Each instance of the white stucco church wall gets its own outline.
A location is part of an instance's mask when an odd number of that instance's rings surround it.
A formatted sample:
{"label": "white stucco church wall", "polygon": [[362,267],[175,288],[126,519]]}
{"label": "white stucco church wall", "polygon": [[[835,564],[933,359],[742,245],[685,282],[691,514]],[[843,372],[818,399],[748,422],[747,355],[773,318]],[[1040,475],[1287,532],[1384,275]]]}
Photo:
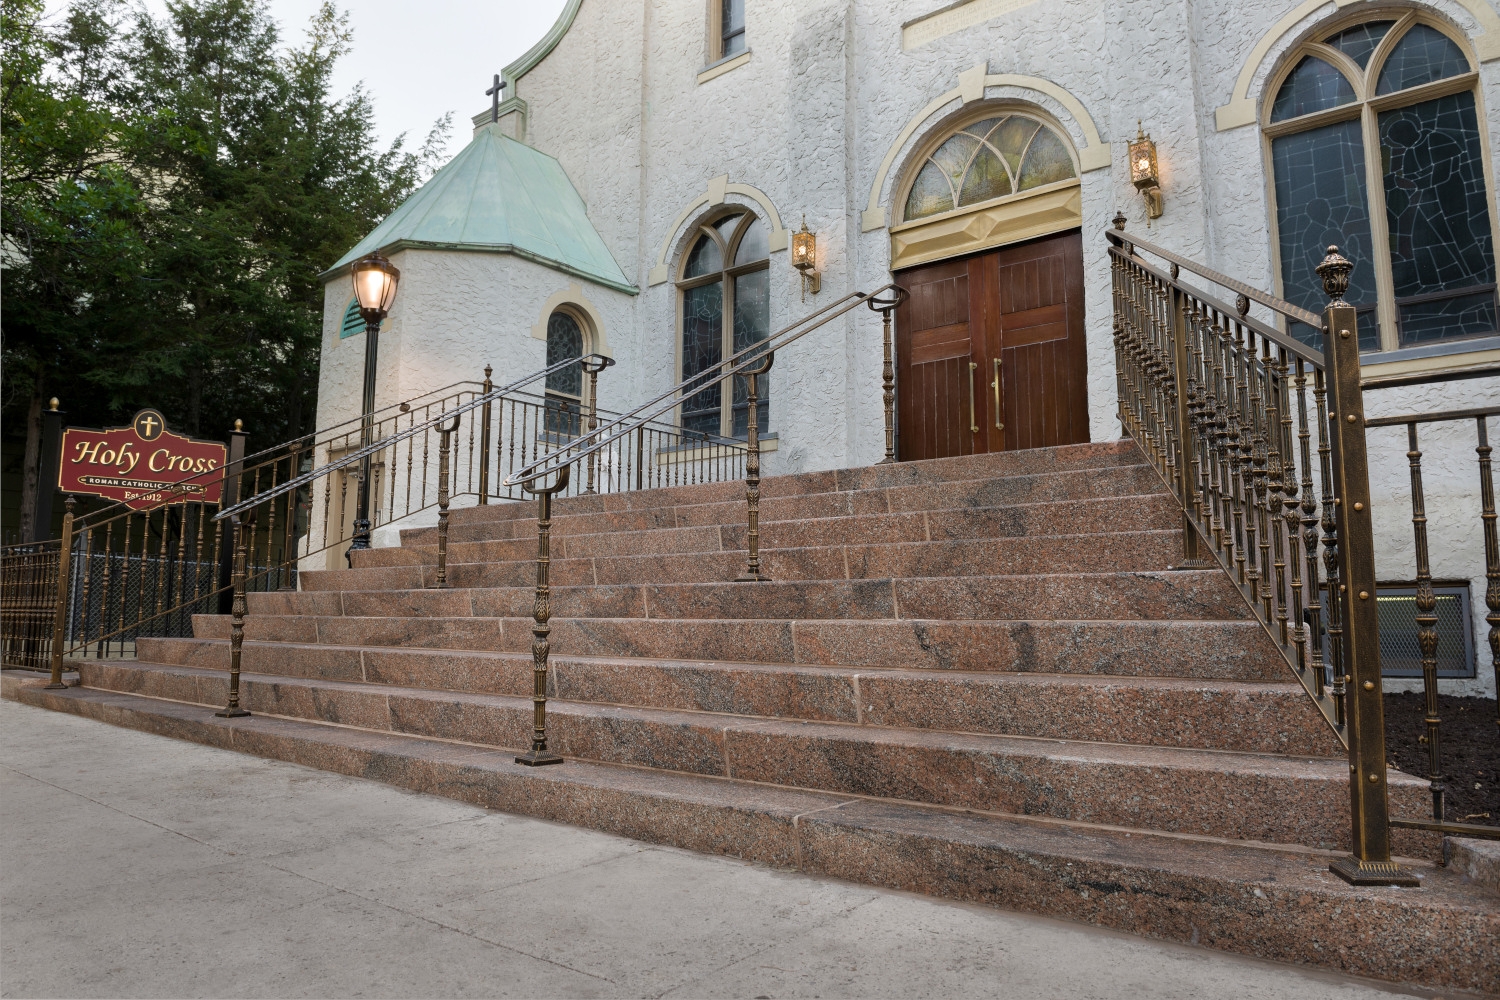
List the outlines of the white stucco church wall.
{"label": "white stucco church wall", "polygon": [[[475,119],[556,159],[581,198],[589,220],[636,294],[510,254],[407,248],[392,256],[404,277],[382,340],[377,402],[390,403],[462,379],[478,379],[486,362],[501,372],[539,369],[546,349],[532,334],[548,304],[576,289],[596,311],[616,366],[600,378],[600,405],[620,411],[670,387],[678,378],[680,296],[674,282],[698,221],[732,204],[791,230],[805,220],[817,236],[822,292],[804,301],[782,245],[770,252],[770,327],[774,330],[852,290],[872,290],[892,280],[890,227],[917,148],[975,102],[1030,107],[1057,124],[1073,146],[1079,168],[1085,276],[1089,427],[1095,441],[1118,437],[1109,276],[1102,233],[1118,210],[1139,230],[1147,225],[1142,200],[1131,186],[1123,154],[1140,121],[1160,148],[1166,214],[1150,223],[1151,240],[1269,292],[1277,289],[1266,148],[1256,112],[1290,52],[1337,16],[1419,10],[1453,27],[1477,58],[1481,126],[1491,178],[1500,159],[1500,18],[1492,0],[1326,0],[978,0],[946,5],[936,0],[745,0],[748,52],[725,71],[711,67],[710,0],[571,0],[552,34],[511,68],[498,124]],[[779,440],[765,461],[768,474],[868,464],[882,456],[880,317],[861,308],[779,355],[770,378],[771,428]],[[1425,433],[1434,576],[1470,580],[1480,678],[1458,688],[1494,692],[1485,636],[1477,480],[1470,425]],[[1500,343],[1402,353],[1396,364],[1370,365],[1387,376],[1466,368],[1471,377],[1370,390],[1371,416],[1500,402],[1500,376],[1472,372],[1500,367]],[[1391,431],[1371,435],[1381,578],[1408,581],[1413,574],[1404,435]],[[319,426],[344,418],[357,410],[364,336],[338,339],[349,296],[346,273],[328,275]]]}

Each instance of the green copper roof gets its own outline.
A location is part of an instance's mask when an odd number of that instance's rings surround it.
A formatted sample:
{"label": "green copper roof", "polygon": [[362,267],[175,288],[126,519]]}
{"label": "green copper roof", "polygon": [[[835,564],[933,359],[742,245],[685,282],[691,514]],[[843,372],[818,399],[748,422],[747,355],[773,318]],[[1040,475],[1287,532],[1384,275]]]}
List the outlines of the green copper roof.
{"label": "green copper roof", "polygon": [[329,275],[374,250],[392,251],[409,248],[507,252],[628,293],[637,293],[588,219],[584,204],[558,161],[501,133],[495,126],[483,127],[466,147],[329,270]]}

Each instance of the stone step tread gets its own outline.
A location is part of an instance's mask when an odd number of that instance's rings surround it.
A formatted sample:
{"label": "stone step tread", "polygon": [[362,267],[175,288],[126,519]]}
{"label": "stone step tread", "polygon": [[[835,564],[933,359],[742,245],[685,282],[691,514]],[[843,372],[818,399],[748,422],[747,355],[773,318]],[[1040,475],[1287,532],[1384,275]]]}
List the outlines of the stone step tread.
{"label": "stone step tread", "polygon": [[[1017,669],[1046,672],[1217,677],[1226,675],[1250,679],[1283,679],[1288,667],[1255,621],[1105,620],[932,621],[928,620],[754,620],[578,619],[556,616],[550,620],[552,650],[583,655],[701,658],[732,662],[760,662],[982,670]],[[365,618],[258,615],[246,619],[246,638],[269,641],[447,650],[531,650],[532,618]],[[194,615],[195,638],[228,638],[229,616]]]}
{"label": "stone step tread", "polygon": [[[1180,527],[1119,531],[1077,532],[1052,535],[1006,536],[994,538],[944,538],[925,540],[863,543],[831,542],[813,545],[760,547],[761,556],[810,557],[832,552],[857,551],[874,557],[907,552],[959,551],[1032,546],[1048,548],[1067,545],[1107,547],[1121,542],[1161,540],[1179,542],[1182,533]],[[636,553],[554,557],[553,566],[566,562],[644,562],[667,558],[690,558],[698,556],[731,556],[744,560],[747,549],[715,549],[696,552]],[[365,565],[354,569],[380,569],[436,565],[437,544],[425,542],[372,550],[355,557],[357,561],[371,553],[400,553],[403,561],[382,565]],[[507,558],[470,560],[465,558],[487,542],[454,543],[448,546],[447,566],[535,564],[535,553]],[[331,574],[350,573],[348,569],[308,571]],[[407,562],[406,553],[414,557]]]}
{"label": "stone step tread", "polygon": [[1448,870],[1407,862],[1424,883],[1420,891],[1349,887],[1326,870],[1333,853],[979,812],[781,788],[743,781],[574,761],[541,769],[515,765],[510,752],[259,716],[235,720],[217,719],[199,707],[88,689],[51,692],[8,675],[2,680],[7,698],[142,730],[385,782],[394,786],[659,843],[822,875],[1076,920],[1278,960],[1299,962],[1398,981],[1498,991],[1500,976],[1490,945],[1500,936],[1500,910],[1491,894]]}
{"label": "stone step tread", "polygon": [[[548,696],[580,702],[763,717],[1116,742],[1326,756],[1343,752],[1298,684],[1146,677],[860,668],[553,655]],[[245,643],[245,670],[270,676],[367,683],[432,690],[530,697],[532,662],[529,654],[491,652],[454,655],[415,650],[285,644]],[[137,650],[141,661],[220,671],[229,669],[228,640],[145,640]]]}
{"label": "stone step tread", "polygon": [[[1082,471],[1144,465],[1145,458],[1131,441],[1117,441],[937,459],[765,477],[761,486],[763,495],[770,498],[916,485],[935,485],[959,479],[978,480],[1011,477],[1045,471]],[[573,494],[553,501],[558,513],[611,511],[679,505],[688,498],[700,497],[708,499],[688,502],[713,502],[722,497],[739,498],[744,492],[742,479],[712,483],[682,484],[587,496]],[[514,517],[528,503],[502,500],[473,509],[479,512],[473,516],[499,520]]]}
{"label": "stone step tread", "polygon": [[[1346,780],[1348,762],[1342,757],[1275,754],[1036,737],[726,713],[717,711],[599,703],[554,696],[548,700],[548,718],[589,715],[625,721],[652,722],[721,733],[738,732],[864,742],[871,745],[912,746],[987,753],[1006,757],[1054,759],[1132,767],[1167,768],[1320,780]],[[531,713],[531,696],[444,690],[399,685],[308,678],[246,672],[241,674],[244,689],[263,684],[310,690],[342,691],[388,699],[498,707]],[[223,683],[225,671],[136,660],[113,662],[112,667],[127,672],[153,671]],[[1424,781],[1403,775],[1398,780],[1427,787]]]}
{"label": "stone step tread", "polygon": [[[583,704],[558,700],[548,713],[549,744],[561,756],[698,774],[732,777],[791,787],[1247,840],[1339,847],[1347,838],[1347,765],[1343,760],[945,732]],[[242,684],[241,703],[253,712],[420,737],[455,739],[490,747],[526,745],[534,718],[530,697],[449,693],[251,675]],[[227,672],[93,663],[81,666],[85,685],[200,705],[208,712],[225,704],[228,688]],[[1427,795],[1425,783],[1393,774],[1388,788],[1398,808],[1419,809]]]}
{"label": "stone step tread", "polygon": [[[551,587],[551,606],[555,615],[617,618],[746,620],[751,619],[932,619],[985,620],[1101,618],[1100,611],[1115,611],[1121,620],[1147,619],[1244,620],[1251,616],[1237,590],[1220,570],[1202,570],[916,577],[813,581],[594,584]],[[405,617],[505,617],[530,612],[536,586],[433,589],[272,591],[248,595],[250,614]]]}
{"label": "stone step tread", "polygon": [[[894,497],[881,493],[869,497],[863,493],[830,495],[829,501],[819,506],[804,498],[784,498],[778,502],[762,502],[761,509],[766,527],[794,524],[821,525],[853,517],[945,517],[976,510],[1009,511],[1026,508],[1043,509],[1104,501],[1116,506],[1126,501],[1171,502],[1171,495],[1162,487],[1132,491],[1123,489],[1127,484],[1107,482],[1099,492],[1084,495],[1024,496],[985,495],[979,485],[990,486],[989,494],[1002,493],[993,482],[981,482],[966,496],[954,497],[940,504],[926,487],[904,487],[913,493],[906,503],[897,504]],[[733,524],[744,520],[746,507],[744,499],[711,504],[575,514],[553,517],[553,533],[558,536],[608,534]],[[500,540],[536,532],[536,517],[483,520],[458,517],[466,511],[484,509],[470,507],[454,510],[450,516],[450,541],[457,542]],[[402,543],[435,540],[436,527],[402,528]]]}

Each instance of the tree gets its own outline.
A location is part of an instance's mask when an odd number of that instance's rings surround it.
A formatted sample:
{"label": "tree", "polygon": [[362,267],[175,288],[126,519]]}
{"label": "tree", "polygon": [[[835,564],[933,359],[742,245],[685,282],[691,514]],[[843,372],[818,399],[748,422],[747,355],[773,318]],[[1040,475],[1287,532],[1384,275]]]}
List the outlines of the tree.
{"label": "tree", "polygon": [[73,424],[118,424],[149,404],[186,432],[218,437],[233,416],[243,419],[260,447],[312,430],[322,316],[322,291],[317,276],[401,202],[432,169],[449,121],[440,121],[425,145],[412,153],[401,138],[384,150],[375,145],[372,103],[361,88],[339,99],[331,93],[331,71],[352,45],[347,16],[325,2],[298,47],[285,47],[264,0],[179,0],[160,19],[115,0],[76,0],[55,23],[45,20],[41,0],[0,0],[4,37],[3,106],[0,111],[5,312],[2,320],[6,451],[16,453],[18,418],[44,396],[61,396]]}

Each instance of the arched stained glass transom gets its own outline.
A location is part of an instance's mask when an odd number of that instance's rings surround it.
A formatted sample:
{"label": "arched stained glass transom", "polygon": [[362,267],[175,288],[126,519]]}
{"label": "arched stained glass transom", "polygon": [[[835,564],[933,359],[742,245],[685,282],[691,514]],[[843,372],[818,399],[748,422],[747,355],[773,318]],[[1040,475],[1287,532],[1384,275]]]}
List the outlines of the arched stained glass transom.
{"label": "arched stained glass transom", "polygon": [[[767,338],[769,331],[769,289],[768,232],[763,222],[750,212],[736,212],[700,226],[684,258],[679,287],[681,310],[681,378],[712,377],[726,358]],[[683,428],[716,435],[745,437],[748,429],[748,387],[744,378],[735,378],[729,406],[724,405],[723,383],[708,387],[690,396],[682,405],[680,418]],[[759,382],[758,426],[762,435],[769,427],[769,387],[763,378]]]}
{"label": "arched stained glass transom", "polygon": [[[1318,312],[1326,301],[1314,268],[1333,243],[1355,264],[1346,299],[1358,309],[1360,346],[1366,353],[1497,334],[1500,329],[1500,305],[1497,301],[1492,181],[1484,167],[1475,66],[1462,44],[1442,26],[1418,14],[1404,13],[1339,27],[1300,47],[1270,94],[1264,125],[1274,180],[1276,239],[1284,298]],[[1310,326],[1291,331],[1319,348]]]}
{"label": "arched stained glass transom", "polygon": [[910,221],[1015,195],[1049,184],[1078,177],[1068,144],[1048,125],[1028,115],[1011,113],[986,118],[963,127],[936,147],[926,159],[911,186],[905,203],[904,220]]}

